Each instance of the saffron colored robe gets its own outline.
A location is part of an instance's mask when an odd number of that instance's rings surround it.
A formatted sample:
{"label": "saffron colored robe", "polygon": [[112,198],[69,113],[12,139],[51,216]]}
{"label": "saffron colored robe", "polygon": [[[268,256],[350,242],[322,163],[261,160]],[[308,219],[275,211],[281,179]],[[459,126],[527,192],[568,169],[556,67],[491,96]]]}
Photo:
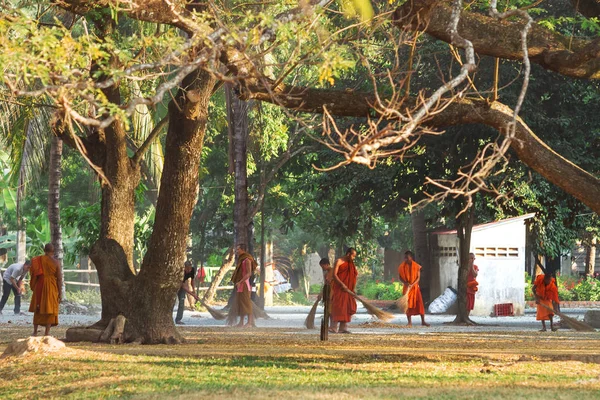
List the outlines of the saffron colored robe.
{"label": "saffron colored robe", "polygon": [[58,269],[56,265],[56,261],[45,255],[32,258],[31,262],[32,266],[30,272],[30,285],[33,292],[30,304],[29,311],[34,313],[33,321],[34,325],[50,325],[54,326],[58,325],[59,301],[59,290],[57,280]]}
{"label": "saffron colored robe", "polygon": [[252,270],[252,275],[256,269],[256,263],[251,255],[247,253],[243,253],[239,258],[238,264],[232,277],[232,281],[235,286],[235,293],[238,312],[240,316],[251,315],[253,311],[251,297],[251,288],[249,279],[242,280],[242,278]]}
{"label": "saffron colored robe", "polygon": [[[333,278],[331,284],[332,293],[331,296],[331,315],[334,322],[350,322],[352,315],[356,314],[357,306],[356,301],[352,295],[344,291],[338,282]],[[346,286],[349,290],[354,292],[356,286],[358,273],[353,261],[345,261],[338,268],[337,276]]]}
{"label": "saffron colored robe", "polygon": [[[417,315],[424,315],[424,305],[419,284],[417,281],[419,277],[419,273],[422,267],[413,260],[410,266],[405,261],[400,265],[398,270],[400,279],[409,284],[405,284],[403,288],[403,294],[408,296],[406,315],[408,316]],[[412,286],[409,292],[409,285],[414,285]]]}
{"label": "saffron colored robe", "polygon": [[536,320],[540,321],[545,320],[550,320],[550,318],[554,316],[554,313],[542,306],[542,304],[552,309],[554,309],[553,302],[559,304],[558,291],[554,277],[547,286],[544,282],[544,275],[538,275],[535,280],[533,289],[535,293],[539,298],[539,304],[537,306]]}
{"label": "saffron colored robe", "polygon": [[[467,310],[473,310],[475,301],[475,294],[478,290],[478,283],[473,273],[473,270],[470,269],[467,278]],[[474,265],[473,269],[478,272],[479,271],[478,267]]]}

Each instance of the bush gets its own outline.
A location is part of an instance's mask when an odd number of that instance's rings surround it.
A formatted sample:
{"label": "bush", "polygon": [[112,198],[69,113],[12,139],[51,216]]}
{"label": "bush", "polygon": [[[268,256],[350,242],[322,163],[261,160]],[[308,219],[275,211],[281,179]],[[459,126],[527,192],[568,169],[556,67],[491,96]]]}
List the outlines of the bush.
{"label": "bush", "polygon": [[96,305],[101,304],[101,296],[99,290],[83,290],[79,291],[67,291],[66,295],[66,299],[72,302],[84,305]]}
{"label": "bush", "polygon": [[585,280],[584,280],[574,287],[573,291],[577,300],[580,301],[600,301],[600,282],[596,279],[590,278]]}
{"label": "bush", "polygon": [[525,280],[525,300],[528,301],[534,301],[535,299],[533,292],[533,286],[532,281],[530,276],[526,273]]}
{"label": "bush", "polygon": [[402,284],[398,282],[386,283],[371,280],[362,282],[357,287],[357,294],[358,294],[372,300],[396,300],[402,296]]}
{"label": "bush", "polygon": [[283,293],[274,295],[274,305],[310,305],[313,303],[308,299],[306,298],[305,294],[301,291],[290,291]]}
{"label": "bush", "polygon": [[320,294],[321,290],[323,285],[319,284],[311,284],[309,290],[309,294]]}

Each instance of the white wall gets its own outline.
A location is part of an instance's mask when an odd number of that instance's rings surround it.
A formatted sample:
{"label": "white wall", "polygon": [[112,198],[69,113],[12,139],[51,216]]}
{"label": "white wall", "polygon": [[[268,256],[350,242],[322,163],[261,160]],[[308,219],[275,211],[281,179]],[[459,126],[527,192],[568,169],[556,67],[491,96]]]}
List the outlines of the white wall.
{"label": "white wall", "polygon": [[[475,307],[471,315],[491,315],[495,304],[506,303],[513,303],[515,315],[522,315],[525,307],[524,293],[525,285],[524,281],[526,230],[523,220],[512,220],[482,227],[473,231],[471,241],[471,252],[476,254],[476,264],[480,270],[478,278],[479,288],[475,298]],[[440,269],[440,279],[436,294],[441,292],[448,286],[457,288],[458,271],[457,256],[451,257],[438,257]],[[458,242],[456,234],[437,234],[438,247],[456,247]]]}
{"label": "white wall", "polygon": [[318,253],[314,252],[316,253],[307,254],[305,258],[305,268],[304,270],[307,275],[308,279],[310,280],[310,284],[323,284],[323,274],[322,269],[319,264],[321,258]]}

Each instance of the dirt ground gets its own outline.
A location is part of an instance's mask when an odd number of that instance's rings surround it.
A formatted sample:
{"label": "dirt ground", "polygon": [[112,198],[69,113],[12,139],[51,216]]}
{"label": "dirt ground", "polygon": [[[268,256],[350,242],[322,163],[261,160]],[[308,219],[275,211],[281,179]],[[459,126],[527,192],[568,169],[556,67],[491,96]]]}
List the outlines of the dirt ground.
{"label": "dirt ground", "polygon": [[[370,334],[332,335],[330,342],[319,342],[317,331],[280,328],[262,328],[251,330],[217,327],[182,327],[186,344],[174,346],[113,345],[81,343],[67,345],[76,352],[63,355],[32,355],[22,358],[1,360],[0,365],[0,399],[57,398],[206,398],[273,398],[405,398],[533,398],[600,399],[600,350],[598,334],[567,331],[540,333],[533,331],[412,332],[387,334]],[[29,326],[1,324],[0,352],[11,341],[29,335]],[[55,337],[63,338],[66,326],[53,330]]]}

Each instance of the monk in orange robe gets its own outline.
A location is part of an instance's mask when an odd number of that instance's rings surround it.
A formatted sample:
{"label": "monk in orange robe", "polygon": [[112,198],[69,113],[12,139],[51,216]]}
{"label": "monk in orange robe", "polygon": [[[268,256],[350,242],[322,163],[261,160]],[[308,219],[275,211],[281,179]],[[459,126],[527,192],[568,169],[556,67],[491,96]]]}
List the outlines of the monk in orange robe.
{"label": "monk in orange robe", "polygon": [[358,272],[354,263],[357,253],[354,248],[349,248],[344,256],[337,260],[333,271],[331,287],[332,291],[331,300],[331,316],[333,323],[329,331],[333,333],[350,333],[347,328],[352,316],[356,313],[357,305],[352,293],[355,289],[357,281]]}
{"label": "monk in orange robe", "polygon": [[52,244],[46,244],[44,249],[45,255],[36,257],[31,260],[30,281],[31,288],[33,292],[29,309],[29,311],[34,313],[33,320],[34,327],[33,336],[37,336],[39,324],[45,327],[45,336],[48,336],[52,326],[58,325],[58,321],[59,305],[61,301],[62,277],[61,266],[58,260],[54,256],[54,248]]}
{"label": "monk in orange robe", "polygon": [[[247,254],[245,244],[240,244],[237,246],[238,264],[233,274],[232,279],[234,286],[236,306],[237,311],[240,317],[237,327],[248,327],[250,328],[255,326],[254,320],[253,305],[251,298],[251,292],[250,279],[254,274],[257,268],[257,264],[253,257],[248,252]],[[244,326],[244,320],[247,315],[248,321]]]}
{"label": "monk in orange robe", "polygon": [[399,277],[404,286],[403,289],[403,295],[408,295],[408,304],[406,312],[409,327],[412,326],[412,315],[421,315],[422,326],[431,326],[425,322],[425,316],[424,305],[419,284],[420,280],[420,272],[422,267],[414,261],[414,257],[412,251],[405,251],[405,261],[398,267]]}
{"label": "monk in orange robe", "polygon": [[473,310],[475,301],[475,295],[478,290],[478,283],[476,279],[478,275],[479,269],[474,263],[475,259],[475,254],[470,252],[469,257],[470,268],[467,277],[467,316]]}
{"label": "monk in orange robe", "polygon": [[543,332],[547,331],[545,321],[550,320],[550,327],[552,331],[556,331],[553,325],[553,320],[554,312],[552,310],[556,310],[559,303],[558,293],[558,289],[556,285],[555,280],[550,273],[545,273],[547,274],[537,276],[534,282],[534,288],[533,286],[537,307],[536,320],[543,322],[541,331]]}

